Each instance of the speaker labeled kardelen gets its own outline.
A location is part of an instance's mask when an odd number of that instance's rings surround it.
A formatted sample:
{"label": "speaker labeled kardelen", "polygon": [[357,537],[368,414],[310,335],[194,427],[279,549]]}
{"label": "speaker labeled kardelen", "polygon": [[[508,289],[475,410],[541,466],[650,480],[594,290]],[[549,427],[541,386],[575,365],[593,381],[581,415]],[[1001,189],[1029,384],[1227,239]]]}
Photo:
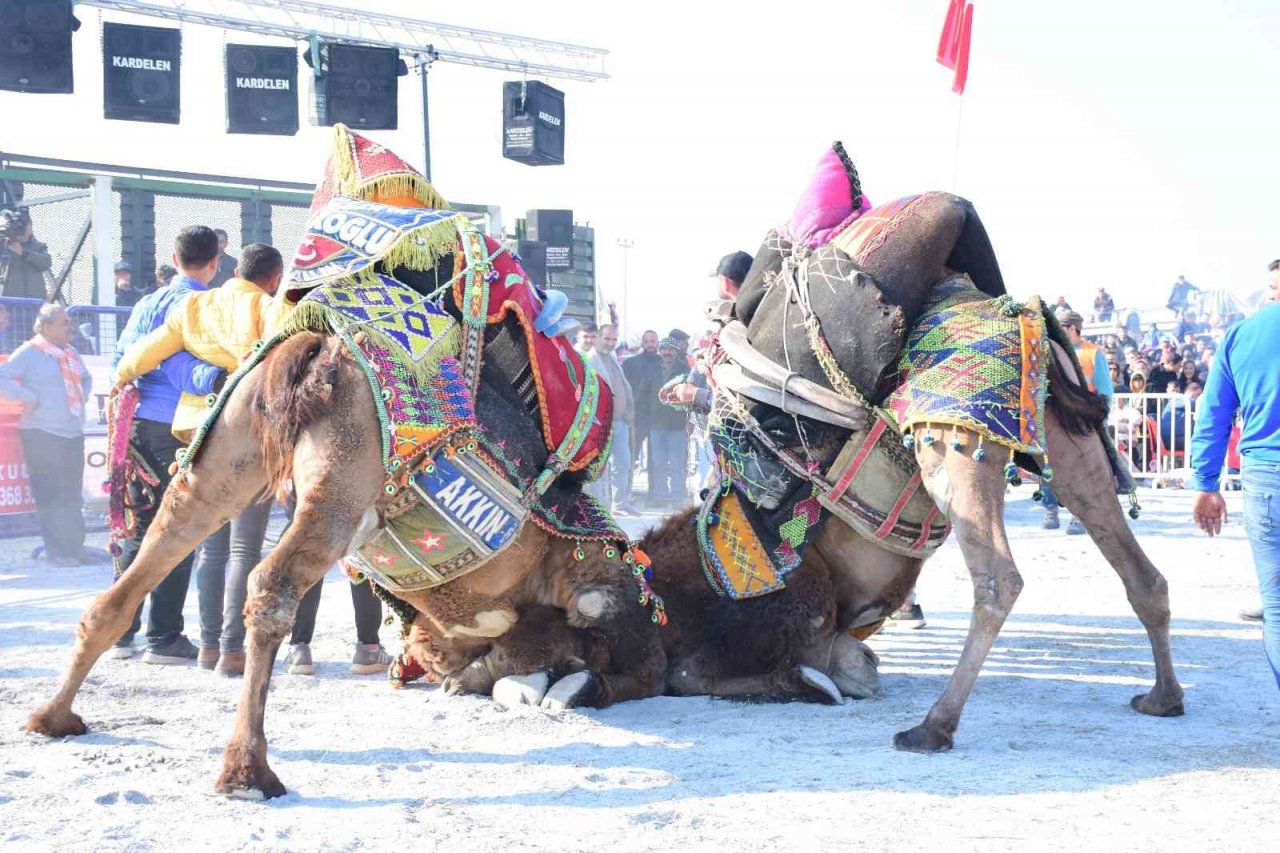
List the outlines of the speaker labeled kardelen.
{"label": "speaker labeled kardelen", "polygon": [[293,47],[227,44],[225,55],[227,130],[231,133],[295,135],[299,128],[299,113],[297,87],[297,55]]}
{"label": "speaker labeled kardelen", "polygon": [[72,33],[79,25],[73,16],[71,0],[0,0],[0,89],[28,93],[69,93],[73,92]]}
{"label": "speaker labeled kardelen", "polygon": [[107,119],[127,120],[178,124],[180,120],[180,87],[181,31],[173,28],[139,26],[106,22],[102,24],[104,75],[104,114]]}
{"label": "speaker labeled kardelen", "polygon": [[505,82],[503,89],[503,157],[530,165],[560,165],[564,163],[565,145],[565,114],[564,93],[540,81]]}

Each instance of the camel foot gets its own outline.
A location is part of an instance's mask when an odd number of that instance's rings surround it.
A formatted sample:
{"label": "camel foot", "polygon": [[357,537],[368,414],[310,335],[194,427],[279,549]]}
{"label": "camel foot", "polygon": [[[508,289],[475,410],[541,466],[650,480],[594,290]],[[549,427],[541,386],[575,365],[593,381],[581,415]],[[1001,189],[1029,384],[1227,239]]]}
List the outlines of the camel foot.
{"label": "camel foot", "polygon": [[596,697],[598,683],[594,675],[587,671],[579,671],[559,680],[549,689],[541,702],[541,708],[556,712],[587,705]]}
{"label": "camel foot", "polygon": [[839,705],[842,701],[842,694],[834,681],[824,673],[812,667],[801,665],[796,670],[801,682],[809,688],[806,692],[807,697],[824,704],[833,705]]}
{"label": "camel foot", "polygon": [[878,673],[879,658],[868,646],[849,634],[839,634],[833,640],[828,651],[820,648],[806,655],[803,662],[826,673],[835,684],[843,695],[856,699],[872,698],[880,693],[881,685]]}
{"label": "camel foot", "polygon": [[1170,699],[1162,699],[1155,697],[1154,689],[1151,693],[1136,695],[1131,699],[1130,706],[1139,713],[1157,717],[1176,717],[1184,715],[1185,711],[1181,696]]}
{"label": "camel foot", "polygon": [[497,704],[508,708],[520,705],[540,706],[550,686],[550,675],[546,672],[535,672],[526,675],[518,676],[508,676],[498,680],[494,685],[491,696]]}
{"label": "camel foot", "polygon": [[911,729],[894,735],[893,742],[894,747],[899,750],[927,754],[950,750],[953,746],[953,739],[950,735],[929,727],[925,722]]}
{"label": "camel foot", "polygon": [[47,705],[31,713],[26,726],[26,731],[56,738],[84,735],[88,730],[81,717],[68,709],[64,710],[58,709],[51,705]]}
{"label": "camel foot", "polygon": [[267,764],[265,758],[257,759],[248,750],[230,745],[225,752],[223,769],[215,785],[215,792],[226,797],[246,799],[269,799],[282,796],[288,791]]}

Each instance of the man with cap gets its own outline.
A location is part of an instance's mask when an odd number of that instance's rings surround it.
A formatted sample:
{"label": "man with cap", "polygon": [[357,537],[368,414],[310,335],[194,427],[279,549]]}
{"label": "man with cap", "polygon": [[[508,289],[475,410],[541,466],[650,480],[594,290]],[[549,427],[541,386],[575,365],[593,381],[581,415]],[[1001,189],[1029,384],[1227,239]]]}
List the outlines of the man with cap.
{"label": "man with cap", "polygon": [[120,307],[133,307],[144,296],[151,291],[140,283],[136,286],[133,281],[133,266],[127,261],[121,260],[114,265],[114,284],[116,305]]}
{"label": "man with cap", "polygon": [[[752,255],[742,251],[736,251],[723,257],[712,276],[716,281],[718,299],[732,301],[736,299],[742,284],[753,262]],[[672,402],[689,406],[694,412],[709,413],[711,405],[711,395],[708,385],[705,366],[693,366],[686,382],[669,388],[667,393]],[[676,328],[669,336],[683,335],[687,346],[688,336]]]}

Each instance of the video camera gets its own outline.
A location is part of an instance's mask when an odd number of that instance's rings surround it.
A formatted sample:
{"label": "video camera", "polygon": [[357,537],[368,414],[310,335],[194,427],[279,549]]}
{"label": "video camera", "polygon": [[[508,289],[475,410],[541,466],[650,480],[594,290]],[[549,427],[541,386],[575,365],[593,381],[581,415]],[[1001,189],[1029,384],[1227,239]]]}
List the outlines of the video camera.
{"label": "video camera", "polygon": [[[30,221],[30,215],[24,207],[13,210],[8,209],[0,211],[0,241],[18,240],[22,238]],[[8,248],[5,246],[0,248]]]}

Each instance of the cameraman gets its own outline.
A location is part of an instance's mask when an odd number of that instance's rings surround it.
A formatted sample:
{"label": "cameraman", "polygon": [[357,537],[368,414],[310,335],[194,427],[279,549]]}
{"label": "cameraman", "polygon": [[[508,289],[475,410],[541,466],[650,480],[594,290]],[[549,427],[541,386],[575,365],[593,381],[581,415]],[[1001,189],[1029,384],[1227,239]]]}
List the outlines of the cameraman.
{"label": "cameraman", "polygon": [[44,275],[51,267],[51,259],[46,244],[34,239],[29,214],[24,207],[15,211],[11,210],[0,211],[0,295],[7,297],[31,298],[46,301],[48,294]]}

